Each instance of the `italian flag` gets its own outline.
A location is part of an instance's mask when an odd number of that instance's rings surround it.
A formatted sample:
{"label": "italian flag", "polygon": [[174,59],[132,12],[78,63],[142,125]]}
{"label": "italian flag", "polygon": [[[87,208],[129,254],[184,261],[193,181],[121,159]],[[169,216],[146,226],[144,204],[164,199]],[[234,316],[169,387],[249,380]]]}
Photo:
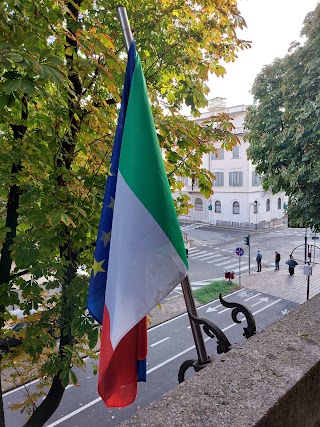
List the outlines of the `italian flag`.
{"label": "italian flag", "polygon": [[[134,68],[124,124],[117,175],[108,266],[106,282],[99,371],[99,393],[108,406],[122,407],[131,404],[136,398],[137,380],[145,380],[147,343],[146,336],[146,315],[186,277],[188,265],[185,248],[165,170],[148,98],[146,85],[139,57],[136,53],[134,59]],[[130,50],[135,48],[133,43]]]}

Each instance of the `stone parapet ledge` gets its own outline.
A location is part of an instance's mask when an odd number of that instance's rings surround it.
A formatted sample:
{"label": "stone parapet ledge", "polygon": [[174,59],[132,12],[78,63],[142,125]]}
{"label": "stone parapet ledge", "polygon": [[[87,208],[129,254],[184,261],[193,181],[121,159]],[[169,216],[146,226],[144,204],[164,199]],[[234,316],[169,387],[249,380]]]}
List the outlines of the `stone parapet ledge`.
{"label": "stone parapet ledge", "polygon": [[149,427],[216,427],[244,426],[271,427],[320,427],[320,297],[319,294],[307,302],[246,342],[242,348],[232,350],[218,359],[184,383],[174,389],[125,422],[120,426]]}

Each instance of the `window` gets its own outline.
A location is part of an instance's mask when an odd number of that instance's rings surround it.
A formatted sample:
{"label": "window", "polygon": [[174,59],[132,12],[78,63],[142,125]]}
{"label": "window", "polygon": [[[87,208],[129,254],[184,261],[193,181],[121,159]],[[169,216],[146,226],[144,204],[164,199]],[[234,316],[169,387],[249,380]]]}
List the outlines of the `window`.
{"label": "window", "polygon": [[281,199],[282,198],[278,198],[278,209],[281,209],[282,206]]}
{"label": "window", "polygon": [[229,172],[229,186],[236,186],[238,187],[243,185],[243,172]]}
{"label": "window", "polygon": [[234,202],[233,203],[233,214],[240,214],[240,203],[236,201]]}
{"label": "window", "polygon": [[192,190],[196,187],[198,187],[198,179],[195,179],[193,176],[192,181]]}
{"label": "window", "polygon": [[203,211],[203,203],[202,199],[198,198],[196,198],[194,203],[195,209],[195,211]]}
{"label": "window", "polygon": [[221,202],[217,200],[215,203],[215,212],[217,213],[221,213]]}
{"label": "window", "polygon": [[232,158],[235,159],[239,159],[240,157],[240,152],[239,148],[240,148],[238,144],[237,146],[233,147],[232,150]]}
{"label": "window", "polygon": [[256,186],[260,185],[261,182],[260,179],[259,175],[254,171],[252,171],[252,186]]}
{"label": "window", "polygon": [[178,181],[182,182],[184,186],[188,186],[188,177],[186,177],[178,176],[177,179]]}
{"label": "window", "polygon": [[258,212],[258,203],[256,200],[253,205],[253,213],[257,214]]}
{"label": "window", "polygon": [[215,151],[211,153],[211,160],[220,160],[224,159],[224,149],[222,148],[215,148]]}
{"label": "window", "polygon": [[270,211],[270,199],[267,199],[266,202],[266,211]]}
{"label": "window", "polygon": [[220,187],[224,186],[224,172],[214,172],[215,177],[216,179],[212,181],[214,187]]}

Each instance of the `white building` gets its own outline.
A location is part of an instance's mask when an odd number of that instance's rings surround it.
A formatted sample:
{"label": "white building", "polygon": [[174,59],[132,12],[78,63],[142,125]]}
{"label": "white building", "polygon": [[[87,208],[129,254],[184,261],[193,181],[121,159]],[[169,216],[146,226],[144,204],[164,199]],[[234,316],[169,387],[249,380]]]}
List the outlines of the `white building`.
{"label": "white building", "polygon": [[214,173],[216,178],[213,182],[214,193],[208,200],[200,193],[196,181],[192,187],[191,179],[185,177],[183,192],[189,195],[193,207],[189,213],[189,218],[193,221],[200,221],[206,223],[252,229],[272,227],[276,222],[284,221],[284,206],[288,202],[284,192],[273,195],[270,191],[265,192],[260,184],[260,180],[251,161],[247,157],[246,152],[249,146],[249,142],[244,142],[243,137],[244,128],[243,126],[246,113],[246,105],[241,105],[229,108],[226,107],[226,100],[222,98],[215,98],[209,102],[208,111],[204,113],[196,121],[200,123],[205,119],[216,113],[225,112],[232,117],[235,128],[234,132],[242,144],[235,146],[231,152],[221,148],[221,143],[215,143],[215,152],[204,155],[202,162],[204,167]]}

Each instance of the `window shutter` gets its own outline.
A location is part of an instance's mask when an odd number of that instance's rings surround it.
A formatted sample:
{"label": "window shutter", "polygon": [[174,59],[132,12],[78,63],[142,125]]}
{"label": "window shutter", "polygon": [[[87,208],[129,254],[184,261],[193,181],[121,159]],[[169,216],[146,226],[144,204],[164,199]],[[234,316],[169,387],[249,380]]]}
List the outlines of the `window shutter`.
{"label": "window shutter", "polygon": [[224,186],[224,172],[221,172],[221,186]]}
{"label": "window shutter", "polygon": [[220,153],[220,158],[221,160],[224,159],[224,148],[221,148]]}
{"label": "window shutter", "polygon": [[239,172],[239,179],[240,177],[239,181],[239,185],[242,186],[243,186],[243,172]]}
{"label": "window shutter", "polygon": [[232,176],[233,178],[232,172],[229,172],[229,186],[233,186],[233,181]]}

